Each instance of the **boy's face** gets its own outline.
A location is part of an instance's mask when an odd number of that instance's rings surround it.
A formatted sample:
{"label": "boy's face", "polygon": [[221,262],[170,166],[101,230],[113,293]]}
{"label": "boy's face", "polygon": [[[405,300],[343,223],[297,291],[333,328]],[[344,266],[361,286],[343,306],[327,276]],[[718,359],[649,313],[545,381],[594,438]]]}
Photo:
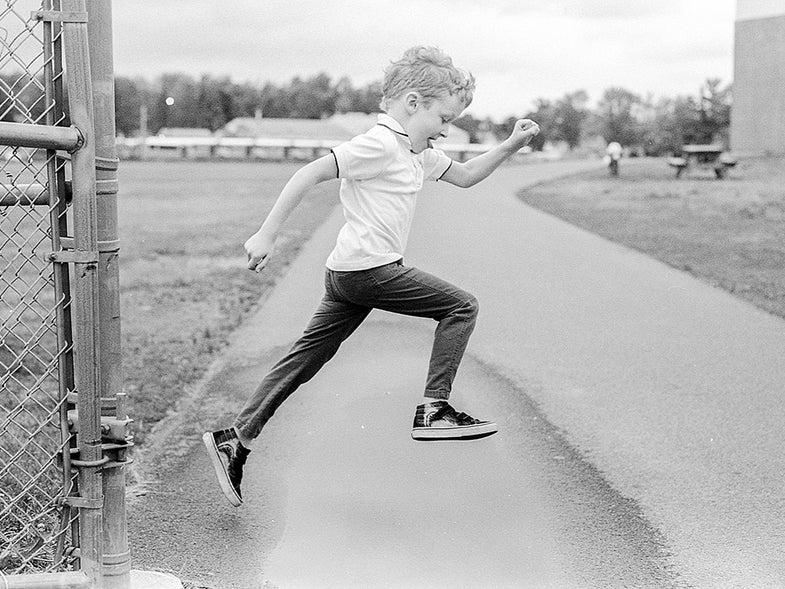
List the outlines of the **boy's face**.
{"label": "boy's face", "polygon": [[447,95],[440,98],[435,98],[428,104],[418,95],[413,94],[407,105],[410,112],[410,116],[405,128],[412,144],[412,151],[419,153],[432,146],[433,141],[441,137],[446,137],[448,132],[450,122],[459,117],[464,108],[463,102],[456,95]]}

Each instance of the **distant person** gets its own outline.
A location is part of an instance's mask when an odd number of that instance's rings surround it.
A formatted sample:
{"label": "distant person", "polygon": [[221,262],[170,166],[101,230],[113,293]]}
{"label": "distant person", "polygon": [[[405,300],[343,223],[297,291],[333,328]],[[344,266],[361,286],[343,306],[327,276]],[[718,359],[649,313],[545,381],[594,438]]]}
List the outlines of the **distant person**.
{"label": "distant person", "polygon": [[623,151],[622,147],[618,142],[614,141],[608,144],[606,148],[606,155],[605,157],[611,176],[618,176],[619,170],[619,160],[621,159]]}
{"label": "distant person", "polygon": [[405,265],[403,258],[418,193],[425,180],[440,181],[467,188],[489,176],[494,170],[540,132],[537,123],[527,119],[517,121],[509,138],[489,151],[464,163],[455,162],[431,144],[447,134],[449,126],[471,102],[475,85],[473,76],[454,67],[452,59],[435,47],[413,47],[385,70],[383,96],[377,124],[365,133],[334,148],[331,153],[304,166],[289,179],[260,229],[245,242],[249,269],[259,272],[269,263],[279,229],[310,188],[324,181],[341,177],[340,198],[346,221],[326,262],[325,295],[304,333],[284,358],[273,367],[244,405],[231,428],[205,433],[203,438],[224,494],[235,507],[242,503],[240,484],[250,445],[283,401],[317,373],[374,308],[437,321],[423,403],[416,407],[411,435],[414,440],[441,440],[479,438],[497,432],[497,424],[458,412],[448,403],[454,378],[475,325],[479,305],[472,294],[419,269]]}

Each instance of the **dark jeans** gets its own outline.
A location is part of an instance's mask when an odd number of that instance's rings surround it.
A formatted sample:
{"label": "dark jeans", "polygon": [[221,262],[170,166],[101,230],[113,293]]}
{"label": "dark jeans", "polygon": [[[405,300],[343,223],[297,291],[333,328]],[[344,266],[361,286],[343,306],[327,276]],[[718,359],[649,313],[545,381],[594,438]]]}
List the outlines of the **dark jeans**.
{"label": "dark jeans", "polygon": [[334,355],[343,341],[350,336],[374,308],[406,315],[429,318],[438,321],[430,360],[425,397],[448,400],[455,375],[476,322],[478,303],[474,296],[426,272],[395,262],[369,270],[346,272],[327,270],[325,278],[325,295],[304,333],[285,357],[272,368],[236,418],[235,425],[244,438],[252,439],[258,436],[263,427],[283,401],[301,385],[311,379]]}

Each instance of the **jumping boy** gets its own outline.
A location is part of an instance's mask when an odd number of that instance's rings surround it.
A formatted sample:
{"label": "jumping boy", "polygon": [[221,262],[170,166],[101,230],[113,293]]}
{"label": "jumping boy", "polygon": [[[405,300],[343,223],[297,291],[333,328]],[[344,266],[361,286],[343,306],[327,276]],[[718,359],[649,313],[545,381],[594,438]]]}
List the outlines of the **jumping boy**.
{"label": "jumping boy", "polygon": [[286,356],[273,367],[239,413],[232,428],[203,434],[203,438],[224,494],[234,507],[242,503],[240,483],[251,443],[284,400],[317,373],[374,308],[407,315],[430,318],[437,321],[423,403],[416,408],[411,436],[416,440],[468,439],[490,435],[498,431],[495,423],[474,418],[456,410],[448,403],[454,378],[475,324],[479,304],[472,295],[434,276],[402,262],[418,193],[425,180],[441,180],[460,187],[469,187],[489,176],[497,167],[531,140],[540,131],[537,124],[527,119],[517,121],[508,139],[481,155],[463,163],[452,161],[445,153],[432,147],[432,142],[447,135],[448,127],[472,101],[475,84],[473,76],[456,68],[450,57],[434,47],[413,47],[384,71],[382,111],[375,126],[365,133],[334,148],[331,153],[300,168],[287,183],[260,229],[244,243],[250,270],[260,272],[269,262],[280,227],[310,188],[328,179],[341,178],[340,197],[346,221],[326,262],[325,295],[305,331]]}

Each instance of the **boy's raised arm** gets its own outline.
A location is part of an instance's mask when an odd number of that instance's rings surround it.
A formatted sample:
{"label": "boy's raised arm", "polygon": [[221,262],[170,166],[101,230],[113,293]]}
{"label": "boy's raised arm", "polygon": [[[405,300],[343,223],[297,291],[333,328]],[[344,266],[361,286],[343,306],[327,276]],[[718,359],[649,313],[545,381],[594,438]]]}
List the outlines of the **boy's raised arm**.
{"label": "boy's raised arm", "polygon": [[521,119],[516,122],[510,136],[504,141],[487,152],[462,163],[454,162],[441,179],[452,184],[462,187],[470,187],[488,177],[498,166],[528,143],[540,130],[539,125],[530,119]]}
{"label": "boy's raised arm", "polygon": [[300,202],[309,189],[321,182],[338,177],[335,160],[332,155],[326,155],[300,168],[290,179],[284,187],[260,229],[245,242],[244,247],[248,256],[248,269],[259,272],[267,265],[273,251],[276,237],[282,225]]}

